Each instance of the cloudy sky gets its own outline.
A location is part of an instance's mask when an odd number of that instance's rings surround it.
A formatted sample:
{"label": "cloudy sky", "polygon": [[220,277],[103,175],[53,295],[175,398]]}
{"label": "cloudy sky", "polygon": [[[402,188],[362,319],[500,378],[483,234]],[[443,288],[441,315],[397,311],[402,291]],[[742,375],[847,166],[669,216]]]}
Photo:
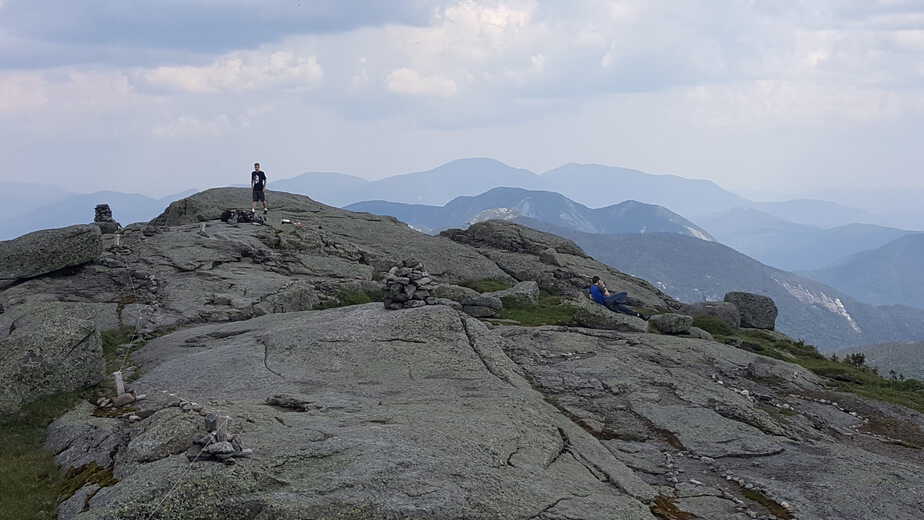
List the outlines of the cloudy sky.
{"label": "cloudy sky", "polygon": [[760,199],[892,189],[924,190],[924,0],[319,0],[0,0],[0,151],[8,176],[85,192],[107,189],[162,195],[189,188],[247,182],[250,162],[260,160],[272,178],[291,177],[306,171],[338,171],[371,178],[424,169],[461,157],[487,156],[540,172],[568,162],[594,162],[715,180],[726,187]]}

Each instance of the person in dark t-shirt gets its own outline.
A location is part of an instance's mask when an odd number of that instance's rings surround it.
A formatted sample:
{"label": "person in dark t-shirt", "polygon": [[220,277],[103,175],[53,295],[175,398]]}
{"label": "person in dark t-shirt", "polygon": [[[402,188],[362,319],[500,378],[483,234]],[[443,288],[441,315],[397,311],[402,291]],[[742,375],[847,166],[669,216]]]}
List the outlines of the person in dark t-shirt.
{"label": "person in dark t-shirt", "polygon": [[264,190],[267,183],[267,178],[265,173],[261,169],[259,163],[254,163],[254,170],[251,175],[252,195],[252,213],[256,211],[256,202],[262,202],[264,215],[268,214],[268,210]]}

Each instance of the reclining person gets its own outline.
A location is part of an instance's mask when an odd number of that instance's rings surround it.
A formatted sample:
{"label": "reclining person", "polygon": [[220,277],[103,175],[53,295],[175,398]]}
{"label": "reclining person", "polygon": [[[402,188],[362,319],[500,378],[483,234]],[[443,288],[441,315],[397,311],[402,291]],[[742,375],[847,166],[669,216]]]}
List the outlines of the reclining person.
{"label": "reclining person", "polygon": [[605,282],[602,281],[599,276],[592,277],[592,284],[589,289],[590,296],[595,302],[604,306],[614,312],[626,314],[645,319],[643,315],[630,309],[626,304],[628,303],[628,294],[624,292],[614,294],[610,293],[606,287]]}

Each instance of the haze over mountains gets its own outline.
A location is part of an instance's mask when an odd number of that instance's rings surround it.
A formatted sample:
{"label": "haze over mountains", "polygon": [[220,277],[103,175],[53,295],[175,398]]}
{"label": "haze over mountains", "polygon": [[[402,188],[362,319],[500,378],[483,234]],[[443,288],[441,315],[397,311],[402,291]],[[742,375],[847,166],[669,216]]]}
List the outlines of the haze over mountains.
{"label": "haze over mountains", "polygon": [[[721,242],[766,265],[812,277],[829,285],[822,292],[830,295],[832,287],[856,300],[879,304],[923,305],[915,249],[907,243],[890,244],[916,232],[872,224],[877,216],[831,202],[805,199],[779,202],[754,202],[724,189],[710,181],[687,179],[672,175],[654,175],[630,169],[589,164],[568,164],[541,174],[483,157],[452,161],[433,169],[370,181],[341,173],[308,173],[289,179],[278,180],[270,174],[270,189],[310,195],[315,200],[360,211],[393,215],[428,233],[490,218],[530,218],[565,229],[591,233],[634,233],[671,232]],[[111,192],[75,195],[51,188],[17,184],[16,191],[35,195],[14,200],[1,212],[0,239],[9,239],[33,230],[91,221],[94,204],[110,203],[116,219],[124,224],[148,220],[184,194],[161,198]],[[853,257],[882,248],[880,254]]]}
{"label": "haze over mountains", "polygon": [[924,258],[924,233],[908,234],[878,248],[857,253],[838,265],[809,273],[814,278],[838,288],[864,301],[879,304],[901,304],[915,306],[924,309],[924,270],[921,263]]}
{"label": "haze over mountains", "polygon": [[868,224],[853,223],[830,228],[801,224],[752,208],[741,207],[712,215],[698,218],[697,222],[705,228],[719,241],[766,264],[790,271],[810,271],[825,268],[844,261],[850,256],[862,251],[878,248],[892,241],[916,232]]}
{"label": "haze over mountains", "polygon": [[754,202],[722,188],[712,181],[689,179],[673,175],[656,175],[630,169],[592,164],[568,164],[541,174],[509,166],[499,161],[485,158],[472,158],[453,161],[426,171],[397,175],[374,181],[339,173],[309,173],[272,183],[273,189],[309,195],[322,202],[340,207],[359,202],[375,200],[412,204],[443,205],[457,197],[478,195],[497,187],[513,187],[556,192],[576,202],[595,208],[630,200],[663,206],[689,219],[742,207],[753,207],[772,214],[790,214],[795,222],[810,224],[820,222],[833,226],[853,223],[863,214],[869,219],[875,218],[863,212],[826,201],[801,200],[780,202]]}
{"label": "haze over mountains", "polygon": [[693,236],[706,240],[713,240],[707,232],[692,222],[663,207],[631,201],[627,201],[593,210],[560,194],[546,191],[535,191],[518,188],[495,188],[480,195],[458,197],[443,206],[435,206],[378,201],[355,203],[344,208],[350,210],[393,216],[417,228],[430,233],[453,227],[464,227],[473,222],[498,218],[507,220],[522,217],[532,218],[564,228],[591,233],[626,233],[669,232]]}
{"label": "haze over mountains", "polygon": [[94,208],[97,204],[105,203],[110,205],[115,219],[125,225],[136,222],[148,221],[163,211],[171,202],[184,198],[197,190],[191,190],[161,198],[154,198],[139,194],[104,191],[87,194],[73,194],[52,188],[48,189],[41,186],[21,183],[16,189],[25,196],[21,199],[14,198],[11,205],[5,206],[0,212],[0,240],[7,240],[37,230],[93,222]]}

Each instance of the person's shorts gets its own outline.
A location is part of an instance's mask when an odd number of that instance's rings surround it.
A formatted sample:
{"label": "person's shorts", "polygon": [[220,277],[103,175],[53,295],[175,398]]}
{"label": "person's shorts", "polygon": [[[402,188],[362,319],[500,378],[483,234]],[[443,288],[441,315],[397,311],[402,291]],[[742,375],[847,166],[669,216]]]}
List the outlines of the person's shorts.
{"label": "person's shorts", "polygon": [[255,202],[261,202],[259,201],[265,202],[265,195],[263,190],[252,190],[253,195],[252,196],[252,201]]}

